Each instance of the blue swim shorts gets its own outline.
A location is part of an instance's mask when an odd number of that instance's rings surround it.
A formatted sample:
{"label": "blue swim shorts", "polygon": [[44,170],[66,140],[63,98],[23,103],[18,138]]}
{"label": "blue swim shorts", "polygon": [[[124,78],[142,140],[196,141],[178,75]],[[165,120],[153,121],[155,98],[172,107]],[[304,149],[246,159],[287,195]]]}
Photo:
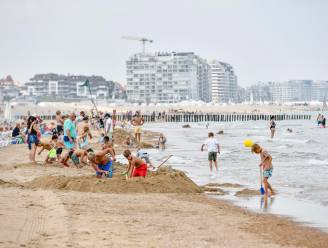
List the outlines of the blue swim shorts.
{"label": "blue swim shorts", "polygon": [[272,177],[273,167],[270,167],[272,168],[263,171],[263,176],[264,178],[268,178]]}
{"label": "blue swim shorts", "polygon": [[[104,165],[98,164],[98,168],[101,170],[108,171],[109,173],[109,177],[112,177],[112,161],[109,161],[108,163]],[[103,173],[99,172],[96,172],[97,177],[98,176],[102,176]]]}

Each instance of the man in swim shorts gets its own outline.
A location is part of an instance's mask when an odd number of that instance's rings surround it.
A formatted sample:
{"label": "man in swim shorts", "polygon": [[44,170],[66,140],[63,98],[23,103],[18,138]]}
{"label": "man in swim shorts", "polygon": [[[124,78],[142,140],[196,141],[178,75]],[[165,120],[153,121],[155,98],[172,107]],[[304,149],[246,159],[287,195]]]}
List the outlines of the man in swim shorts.
{"label": "man in swim shorts", "polygon": [[130,150],[125,150],[123,154],[126,159],[128,160],[129,164],[127,171],[127,174],[129,178],[134,177],[146,177],[147,173],[147,165],[145,161],[139,158],[132,155]]}
{"label": "man in swim shorts", "polygon": [[141,128],[144,123],[144,120],[141,115],[139,111],[137,111],[135,116],[131,122],[132,125],[134,126],[135,138],[138,144],[139,143],[140,145],[141,139],[141,132],[142,132]]}
{"label": "man in swim shorts", "polygon": [[[112,177],[113,169],[112,163],[115,161],[115,155],[112,148],[107,148],[103,150],[98,152],[94,152],[92,149],[88,149],[87,152],[87,156],[90,163],[93,168],[95,169],[97,178],[101,178],[104,174],[105,175],[109,177]],[[112,155],[112,158],[106,155],[109,153]]]}

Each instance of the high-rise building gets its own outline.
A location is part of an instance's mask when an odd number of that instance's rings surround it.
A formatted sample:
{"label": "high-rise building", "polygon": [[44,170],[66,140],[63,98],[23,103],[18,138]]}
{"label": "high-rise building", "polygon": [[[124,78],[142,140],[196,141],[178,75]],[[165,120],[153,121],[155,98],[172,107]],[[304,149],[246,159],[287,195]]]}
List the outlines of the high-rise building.
{"label": "high-rise building", "polygon": [[270,88],[272,96],[272,101],[275,102],[281,102],[302,101],[311,101],[312,99],[312,81],[310,80],[289,80],[291,81],[283,82],[275,82],[270,85]]}
{"label": "high-rise building", "polygon": [[327,100],[328,96],[328,81],[314,81],[312,84],[312,92],[311,90],[312,96],[312,100],[315,101],[322,101]]}
{"label": "high-rise building", "polygon": [[192,52],[179,53],[171,52],[172,53],[136,54],[130,57],[126,62],[127,78],[127,97],[130,102],[135,102],[172,103],[187,100],[201,100],[206,102],[210,102],[209,70],[209,66],[205,60],[196,55]]}
{"label": "high-rise building", "polygon": [[237,77],[232,66],[230,64],[222,62],[215,60],[209,61],[210,69],[211,92],[212,101],[217,102],[223,103],[232,102],[237,102],[237,94],[238,90]]}
{"label": "high-rise building", "polygon": [[245,93],[246,99],[244,100],[258,102],[263,102],[267,101],[268,102],[272,101],[272,99],[270,87],[271,83],[269,82],[267,83],[259,82],[255,84],[246,88],[246,95]]}

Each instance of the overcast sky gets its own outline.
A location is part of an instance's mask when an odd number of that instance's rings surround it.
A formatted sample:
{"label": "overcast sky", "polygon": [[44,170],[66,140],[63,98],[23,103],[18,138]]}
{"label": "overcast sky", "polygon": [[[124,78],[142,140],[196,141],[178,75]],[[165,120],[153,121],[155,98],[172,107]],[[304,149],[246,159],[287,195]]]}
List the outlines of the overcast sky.
{"label": "overcast sky", "polygon": [[245,86],[260,81],[280,81],[292,79],[328,79],[328,1],[322,0],[154,0],[0,0],[0,79],[10,73],[16,80],[24,82],[37,73],[92,74],[105,76],[105,78],[125,83],[125,61],[131,54],[142,51],[138,41],[121,40],[120,36],[125,35],[146,37],[154,40],[148,51],[166,51],[187,52],[192,51],[204,58],[225,61],[234,66],[240,85]]}

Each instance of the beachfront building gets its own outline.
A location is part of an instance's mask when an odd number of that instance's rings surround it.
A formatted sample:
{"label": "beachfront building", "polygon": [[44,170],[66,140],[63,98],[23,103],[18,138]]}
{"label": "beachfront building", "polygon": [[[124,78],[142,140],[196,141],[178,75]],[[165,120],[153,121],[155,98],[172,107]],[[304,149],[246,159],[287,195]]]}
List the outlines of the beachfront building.
{"label": "beachfront building", "polygon": [[179,53],[173,52],[168,53],[162,53],[148,54],[142,53],[133,55],[126,61],[127,83],[127,97],[130,102],[147,103],[170,103],[179,102],[185,100],[201,100],[207,102],[211,100],[210,95],[209,66],[205,60],[196,55],[192,52]]}
{"label": "beachfront building", "polygon": [[36,74],[29,82],[25,83],[25,94],[31,96],[44,99],[44,98],[48,98],[49,100],[58,99],[82,99],[90,96],[89,88],[84,86],[85,81],[89,79],[91,92],[92,96],[98,99],[111,99],[114,93],[115,84],[114,82],[105,80],[103,77],[99,76],[68,75],[62,75],[51,73],[47,74]]}
{"label": "beachfront building", "polygon": [[216,60],[211,60],[213,61],[209,61],[210,69],[211,89],[211,93],[212,101],[217,102],[224,103],[233,102],[237,102],[238,98],[238,91],[237,76],[236,76],[233,68],[230,64]]}
{"label": "beachfront building", "polygon": [[328,81],[313,81],[312,84],[312,90],[311,92],[312,96],[312,100],[315,101],[321,101],[327,100],[328,96]]}
{"label": "beachfront building", "polygon": [[310,80],[289,80],[291,81],[283,82],[277,82],[271,83],[270,88],[270,89],[272,96],[272,101],[275,102],[286,102],[307,101],[311,101],[312,99],[312,81]]}
{"label": "beachfront building", "polygon": [[0,102],[7,101],[16,98],[20,95],[20,85],[19,83],[14,81],[12,77],[9,74],[7,77],[0,79]]}
{"label": "beachfront building", "polygon": [[265,82],[259,82],[255,84],[246,88],[245,100],[249,102],[249,101],[258,102],[271,102],[272,100],[272,96],[270,88],[271,82],[263,83]]}

